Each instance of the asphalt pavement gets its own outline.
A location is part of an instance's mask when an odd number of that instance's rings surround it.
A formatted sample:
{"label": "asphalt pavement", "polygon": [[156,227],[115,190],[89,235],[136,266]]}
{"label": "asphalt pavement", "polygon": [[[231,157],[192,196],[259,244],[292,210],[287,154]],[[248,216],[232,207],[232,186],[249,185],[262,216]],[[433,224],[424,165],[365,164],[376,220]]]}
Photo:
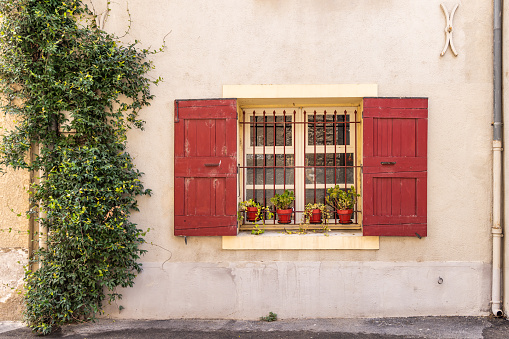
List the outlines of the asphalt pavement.
{"label": "asphalt pavement", "polygon": [[[250,339],[304,339],[313,338],[322,339],[329,338],[372,339],[407,338],[411,339],[424,338],[458,338],[465,339],[476,338],[505,339],[509,338],[509,321],[501,318],[479,317],[410,317],[404,318],[342,319],[281,319],[273,322],[234,320],[191,320],[187,319],[155,320],[123,320],[101,319],[94,323],[68,324],[45,338],[117,338],[128,339],[147,338],[154,339],[158,338],[211,339],[233,338]],[[29,329],[19,322],[0,322],[0,338],[37,338]]]}

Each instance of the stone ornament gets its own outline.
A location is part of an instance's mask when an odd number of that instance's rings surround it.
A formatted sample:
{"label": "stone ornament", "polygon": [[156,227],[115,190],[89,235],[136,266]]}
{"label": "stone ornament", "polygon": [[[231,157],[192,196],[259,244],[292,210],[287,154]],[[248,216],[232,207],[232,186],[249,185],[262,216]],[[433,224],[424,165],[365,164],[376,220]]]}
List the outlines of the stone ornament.
{"label": "stone ornament", "polygon": [[454,46],[452,38],[453,38],[452,34],[453,30],[453,19],[455,12],[460,4],[456,4],[452,10],[450,16],[444,4],[440,4],[446,18],[446,25],[445,29],[446,37],[446,41],[443,49],[440,55],[444,56],[446,52],[449,44],[454,55],[455,56],[459,55],[458,54]]}

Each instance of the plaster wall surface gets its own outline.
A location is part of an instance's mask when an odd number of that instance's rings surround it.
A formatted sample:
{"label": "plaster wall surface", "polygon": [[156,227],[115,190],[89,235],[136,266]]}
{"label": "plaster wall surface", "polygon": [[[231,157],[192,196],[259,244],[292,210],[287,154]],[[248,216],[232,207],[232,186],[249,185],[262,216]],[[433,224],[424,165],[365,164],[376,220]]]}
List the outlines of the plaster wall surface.
{"label": "plaster wall surface", "polygon": [[[327,313],[312,305],[312,300],[326,301],[341,276],[351,278],[359,271],[361,294],[353,284],[344,290],[347,296],[372,309],[370,316],[476,314],[485,314],[489,306],[490,277],[487,273],[491,262],[491,202],[492,42],[492,2],[468,0],[443,2],[450,11],[455,3],[461,4],[454,17],[453,41],[459,54],[456,58],[449,50],[440,58],[445,39],[445,18],[438,1],[402,0],[378,1],[244,0],[193,1],[129,0],[131,21],[129,34],[122,38],[125,42],[140,40],[143,47],[158,48],[166,40],[166,51],[152,56],[155,68],[150,74],[154,79],[161,75],[165,80],[151,91],[157,96],[151,106],[141,111],[141,118],[146,121],[145,131],[132,130],[129,135],[129,149],[144,177],[146,187],[153,189],[153,196],[139,199],[140,213],[133,214],[133,220],[149,232],[146,237],[146,271],[140,275],[134,288],[126,290],[121,317],[156,317],[160,315],[190,317],[259,317],[263,302],[247,292],[268,289],[258,297],[272,303],[298,288],[300,299],[310,287],[309,302],[291,303],[291,316],[344,316],[346,311],[327,308]],[[186,246],[183,238],[173,237],[173,101],[179,99],[222,97],[222,85],[283,84],[378,84],[378,96],[429,97],[428,138],[428,238],[380,237],[380,250],[221,250],[221,237],[189,238]],[[129,25],[126,0],[110,3],[111,10],[104,29],[122,36]],[[286,288],[274,288],[268,271],[276,277],[290,273],[290,266],[307,267],[308,263],[313,267],[330,267],[326,272],[311,268]],[[439,267],[452,272],[455,289],[446,285],[435,286]],[[106,9],[106,1],[94,0],[94,6],[99,13]],[[217,268],[222,262],[235,268],[235,280],[226,268]],[[379,284],[401,286],[392,292],[380,288]],[[360,306],[351,313],[357,316],[369,315]],[[434,285],[422,287],[429,271]],[[342,299],[342,293],[333,290],[332,300]],[[390,297],[403,306],[399,308],[389,302]],[[168,273],[150,265],[168,267]],[[193,285],[196,295],[184,290]],[[204,297],[208,306],[200,310]],[[148,300],[159,307],[148,307]],[[235,297],[230,296],[232,288],[236,291]],[[355,302],[344,302],[350,307]]]}
{"label": "plaster wall surface", "polygon": [[[25,171],[16,171],[9,169],[2,176],[0,173],[0,320],[19,320],[21,317],[21,300],[20,296],[17,292],[22,288],[23,284],[22,279],[24,274],[23,267],[27,260],[28,256],[28,221],[25,216],[25,213],[28,209],[28,196],[27,191],[29,183],[29,174]],[[0,131],[0,138],[3,131],[14,127],[14,123],[13,118],[2,114],[0,117],[0,126],[4,129]]]}
{"label": "plaster wall surface", "polygon": [[[282,318],[309,318],[398,317],[432,315],[452,316],[457,315],[487,315],[490,305],[484,305],[484,300],[489,297],[489,285],[490,265],[478,262],[407,263],[377,262],[306,261],[292,262],[285,261],[263,262],[182,263],[144,263],[145,270],[137,279],[135,289],[121,289],[124,299],[105,309],[107,316],[115,318],[146,318],[151,319],[190,318],[256,319],[272,311]],[[125,309],[118,311],[121,304]],[[141,297],[140,290],[145,291]]]}

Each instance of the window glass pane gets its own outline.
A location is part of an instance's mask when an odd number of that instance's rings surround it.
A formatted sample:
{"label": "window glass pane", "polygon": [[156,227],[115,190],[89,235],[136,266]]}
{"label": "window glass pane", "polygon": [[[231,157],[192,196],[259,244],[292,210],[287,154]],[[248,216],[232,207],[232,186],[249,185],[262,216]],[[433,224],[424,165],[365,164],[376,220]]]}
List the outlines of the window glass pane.
{"label": "window glass pane", "polygon": [[354,184],[354,153],[346,153],[346,165],[345,164],[345,153],[339,154],[339,158],[340,159],[336,158],[336,162],[337,166],[346,166],[341,168],[341,167],[336,169],[336,183],[340,184],[345,183],[349,185]]}
{"label": "window glass pane", "polygon": [[266,137],[265,135],[266,140],[265,145],[268,146],[274,146],[274,116],[273,116],[270,115],[265,117],[266,121],[268,124],[265,125],[266,129]]}
{"label": "window glass pane", "polygon": [[[267,114],[265,117],[265,124],[263,124],[264,118],[263,116],[250,116],[250,146],[264,146],[264,139],[265,141],[265,146],[274,146],[274,141],[276,146],[292,146],[292,116],[290,115],[284,116]],[[276,129],[276,133],[274,136],[274,129]],[[265,128],[265,134],[263,133]]]}
{"label": "window glass pane", "polygon": [[316,189],[316,201],[315,198],[315,190],[313,189],[306,189],[306,199],[305,204],[312,203],[321,203],[325,204],[325,197],[326,191],[323,189]]}
{"label": "window glass pane", "polygon": [[[332,184],[353,183],[354,171],[353,165],[354,163],[354,157],[353,153],[347,153],[346,156],[347,159],[346,166],[353,166],[345,169],[345,153],[333,154],[327,154],[321,153],[311,154],[307,153],[305,159],[306,166],[326,166],[328,167],[314,168],[306,168],[305,172],[306,180],[306,184],[312,184],[316,182],[318,184],[325,184],[323,183]],[[337,180],[333,180],[335,176]],[[325,157],[327,161],[324,161]]]}
{"label": "window glass pane", "polygon": [[[246,171],[246,184],[253,184],[253,177],[255,180],[255,184],[263,184],[263,169],[259,169],[247,168]],[[253,154],[250,154],[246,155],[246,166],[253,166],[262,167],[263,165],[263,155],[259,154],[253,155]],[[255,160],[253,165],[253,156]]]}
{"label": "window glass pane", "polygon": [[[345,139],[346,141],[346,145],[350,145],[350,124],[345,123],[345,115],[333,114],[327,114],[324,122],[324,114],[310,114],[307,119],[308,121],[307,128],[308,126],[307,145],[324,145],[324,139],[328,145],[345,145]],[[350,116],[346,114],[346,122],[350,122]]]}
{"label": "window glass pane", "polygon": [[[286,166],[294,166],[294,158],[293,154],[275,154],[276,164],[274,165],[274,154],[265,154],[265,185],[274,185],[274,174],[276,174],[276,185],[294,185],[294,168],[276,168],[273,166]],[[255,179],[255,185],[262,185],[264,181],[263,173],[264,173],[263,168],[247,168],[246,173],[246,185],[253,185],[253,176]],[[255,154],[255,166],[259,167],[263,167],[263,155],[259,154]],[[246,157],[246,162],[247,166],[253,166],[253,154],[248,154]]]}
{"label": "window glass pane", "polygon": [[260,204],[265,205],[264,203],[263,196],[263,190],[254,190],[255,195],[253,197],[253,190],[251,189],[247,189],[246,192],[246,200],[252,199],[256,202]]}

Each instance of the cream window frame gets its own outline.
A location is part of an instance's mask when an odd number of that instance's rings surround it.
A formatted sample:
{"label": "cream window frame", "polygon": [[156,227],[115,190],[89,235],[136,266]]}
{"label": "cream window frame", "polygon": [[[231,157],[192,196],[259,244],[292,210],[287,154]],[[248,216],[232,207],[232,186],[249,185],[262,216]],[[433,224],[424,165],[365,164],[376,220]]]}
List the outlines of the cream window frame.
{"label": "cream window frame", "polygon": [[[362,112],[362,98],[367,97],[378,97],[378,84],[332,84],[330,85],[223,85],[223,98],[236,98],[239,116],[242,111],[242,107],[261,107],[265,106],[278,107],[288,106],[292,107],[309,106],[332,106],[361,105],[359,112]],[[362,236],[362,232],[356,232],[341,233],[331,232],[327,238],[320,235],[292,236],[268,233],[257,236],[222,236],[222,248],[228,250],[271,249],[301,249],[312,250],[337,249],[365,249],[374,250],[379,249],[379,236]],[[239,144],[238,155],[243,157],[241,144]],[[360,136],[362,140],[362,130]],[[238,195],[240,199],[240,189]]]}

